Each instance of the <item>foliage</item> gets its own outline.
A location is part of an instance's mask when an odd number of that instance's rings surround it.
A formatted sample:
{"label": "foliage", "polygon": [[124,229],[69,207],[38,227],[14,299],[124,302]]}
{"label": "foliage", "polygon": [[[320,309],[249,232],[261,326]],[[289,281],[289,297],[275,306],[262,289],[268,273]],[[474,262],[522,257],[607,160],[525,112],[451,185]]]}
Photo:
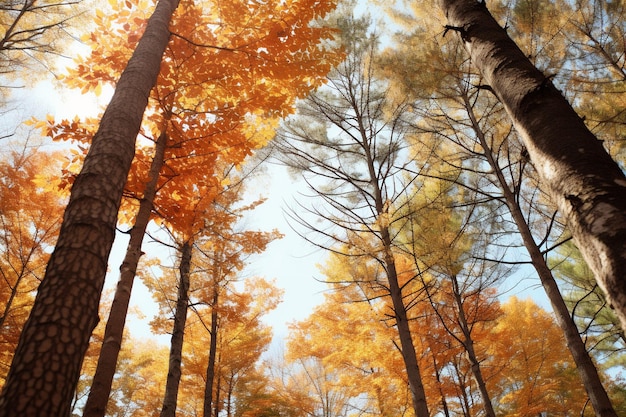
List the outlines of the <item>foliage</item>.
{"label": "foliage", "polygon": [[64,196],[58,193],[55,168],[59,168],[62,158],[60,154],[47,152],[37,148],[7,146],[7,151],[2,154],[0,160],[0,306],[0,378],[4,381],[22,327],[30,311],[38,285],[43,275],[51,249],[54,245],[59,230]]}

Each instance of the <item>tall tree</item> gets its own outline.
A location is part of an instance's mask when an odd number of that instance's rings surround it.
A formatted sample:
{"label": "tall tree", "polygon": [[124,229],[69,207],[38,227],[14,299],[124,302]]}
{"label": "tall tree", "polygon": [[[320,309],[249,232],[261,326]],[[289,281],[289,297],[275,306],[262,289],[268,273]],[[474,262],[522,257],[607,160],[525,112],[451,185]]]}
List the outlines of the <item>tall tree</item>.
{"label": "tall tree", "polygon": [[193,241],[187,240],[179,246],[181,254],[179,268],[176,303],[174,311],[173,326],[171,333],[171,338],[169,358],[169,364],[162,407],[160,417],[172,417],[176,415],[177,402],[181,375],[182,353],[187,316],[189,299],[190,274],[192,255]]}
{"label": "tall tree", "polygon": [[615,308],[624,329],[626,329],[626,281],[621,276],[626,266],[626,178],[623,172],[552,83],[550,74],[544,74],[535,67],[491,15],[483,3],[470,0],[444,0],[439,3],[449,22],[445,30],[459,33],[474,63],[484,76],[485,83],[503,104],[522,140],[542,179],[550,190],[550,195],[564,217],[585,259],[594,273],[610,304]]}
{"label": "tall tree", "polygon": [[178,5],[177,1],[162,0],[157,5],[144,33],[118,82],[114,95],[104,114],[81,171],[74,182],[56,247],[49,262],[32,310],[22,332],[9,373],[0,398],[0,416],[35,416],[45,412],[59,416],[68,415],[83,359],[91,333],[98,321],[98,306],[106,272],[108,258],[114,238],[118,209],[134,152],[135,141],[150,92],[156,81],[162,56],[170,35],[168,26],[172,14]]}
{"label": "tall tree", "polygon": [[[166,189],[170,188],[172,198],[176,199],[183,188],[187,194],[193,193],[193,165],[183,163],[188,155],[200,155],[213,160],[221,150],[234,163],[240,163],[252,150],[266,141],[268,133],[254,134],[252,126],[266,126],[260,119],[273,119],[290,112],[295,99],[320,82],[320,78],[332,61],[333,53],[324,59],[326,50],[317,44],[332,34],[332,30],[320,27],[308,27],[308,22],[326,13],[334,4],[328,1],[316,2],[316,7],[311,8],[308,2],[297,1],[281,5],[281,14],[277,13],[274,4],[264,4],[262,12],[249,5],[248,14],[255,17],[255,21],[248,21],[244,37],[241,11],[236,2],[220,10],[218,17],[223,23],[218,31],[206,32],[198,31],[197,27],[209,27],[209,24],[191,24],[204,14],[201,6],[185,5],[172,29],[175,34],[170,52],[166,57],[158,84],[160,88],[154,94],[167,113],[178,117],[170,132],[185,133],[198,137],[181,139],[182,145],[165,156],[171,158],[178,157],[179,163],[171,176],[162,178],[161,195],[168,195]],[[77,67],[67,78],[70,85],[79,86],[84,91],[92,89],[98,92],[103,84],[116,79],[114,62],[120,64],[128,53],[114,42],[105,42],[110,48],[95,48],[91,60],[79,60]],[[131,251],[135,258],[125,264],[125,280],[120,287],[120,293],[127,297],[115,303],[116,331],[104,340],[111,347],[103,352],[113,352],[104,363],[113,364],[121,342],[121,332],[134,269],[140,251],[141,227],[137,227]],[[107,381],[102,384],[97,380],[99,404],[89,404],[102,413],[113,368],[106,366]],[[149,130],[163,130],[161,113],[150,112],[146,121]],[[110,30],[114,18],[97,11],[97,18],[110,36],[121,34]],[[142,22],[139,17],[130,17],[127,9],[119,22],[125,29]],[[177,204],[159,206],[160,215],[181,214]],[[134,43],[138,38],[138,29],[127,36],[124,29],[124,42]],[[51,132],[71,129],[73,121],[61,126],[47,126]],[[90,38],[92,44],[102,45],[93,33]],[[131,172],[129,181],[137,181],[141,176]],[[271,10],[275,20],[262,19]],[[146,207],[142,216],[145,223],[149,214]],[[216,95],[209,100],[204,94],[208,91]],[[233,81],[224,83],[224,72]],[[290,22],[277,29],[277,22]],[[215,132],[221,134],[222,141],[216,140]],[[273,52],[272,60],[264,53]],[[212,126],[213,132],[206,133],[208,126]],[[264,22],[261,26],[254,24],[258,20]],[[242,89],[240,93],[233,92],[235,88]],[[137,187],[138,193],[142,194],[143,188]],[[207,69],[202,74],[198,68]],[[250,66],[258,69],[250,72]]]}
{"label": "tall tree", "polygon": [[400,196],[406,189],[402,182],[401,173],[410,163],[402,152],[403,140],[407,127],[402,118],[405,108],[403,101],[395,102],[387,95],[385,83],[373,76],[373,62],[377,48],[377,36],[368,32],[369,21],[348,18],[343,21],[343,44],[347,52],[347,59],[328,75],[328,89],[321,89],[304,99],[299,108],[301,117],[286,121],[275,141],[280,161],[303,173],[314,195],[326,203],[326,208],[316,205],[307,211],[336,228],[339,232],[322,230],[300,213],[293,212],[293,218],[308,229],[334,242],[334,246],[324,243],[317,245],[328,250],[341,252],[348,256],[359,256],[363,259],[374,259],[382,265],[386,274],[384,286],[393,304],[393,313],[411,389],[415,414],[419,417],[427,417],[429,413],[415,348],[409,326],[406,297],[399,279],[394,244],[393,222],[403,221],[396,218],[397,210],[394,206]]}
{"label": "tall tree", "polygon": [[[436,105],[424,106],[427,110],[418,112],[423,118],[424,130],[431,132],[439,138],[444,138],[463,154],[464,161],[478,160],[477,166],[468,168],[482,173],[479,184],[471,185],[482,197],[479,204],[488,199],[502,202],[506,207],[528,253],[557,317],[595,410],[610,416],[615,415],[609,398],[594,364],[586,349],[546,260],[544,253],[550,249],[550,239],[556,214],[546,220],[544,212],[552,209],[540,200],[531,165],[525,155],[525,150],[511,130],[509,123],[500,116],[501,108],[490,93],[482,91],[483,81],[480,76],[474,74],[468,63],[454,40],[440,46],[438,41],[430,41],[438,45],[424,48],[434,56],[426,65],[446,74],[445,81],[433,84]],[[533,16],[534,3],[524,1],[516,12],[522,15],[520,32],[531,38],[529,48],[542,48],[537,36],[529,36],[528,25],[541,33],[539,17],[523,18],[528,14]],[[429,41],[424,32],[416,31],[411,42],[424,44]],[[463,164],[452,160],[446,155],[440,155],[453,171]],[[553,7],[547,7],[542,13],[559,15]],[[418,78],[413,83],[429,90]],[[546,24],[553,24],[552,19],[547,19]],[[428,95],[417,90],[416,95]],[[532,56],[536,52],[531,49],[528,53]],[[551,43],[554,39],[553,34],[549,34]],[[548,65],[559,67],[554,62]],[[561,243],[565,238],[558,236]],[[545,236],[535,238],[540,233]]]}

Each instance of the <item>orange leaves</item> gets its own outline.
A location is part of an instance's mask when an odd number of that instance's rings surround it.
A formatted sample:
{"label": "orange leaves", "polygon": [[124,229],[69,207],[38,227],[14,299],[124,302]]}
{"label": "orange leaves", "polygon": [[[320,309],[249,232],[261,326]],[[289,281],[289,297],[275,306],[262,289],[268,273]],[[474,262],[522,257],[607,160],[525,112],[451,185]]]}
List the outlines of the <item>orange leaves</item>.
{"label": "orange leaves", "polygon": [[34,299],[34,295],[43,276],[50,252],[55,243],[60,226],[63,210],[63,195],[57,192],[56,175],[61,164],[61,155],[30,149],[13,150],[6,144],[0,159],[0,245],[1,249],[0,254],[0,300],[0,381],[5,377],[24,322],[27,317]]}
{"label": "orange leaves", "polygon": [[575,366],[562,338],[560,329],[551,315],[530,300],[521,300],[513,297],[501,306],[505,313],[492,333],[489,344],[491,357],[490,366],[501,371],[490,381],[505,393],[501,398],[502,408],[506,415],[515,416],[536,415],[544,411],[550,415],[566,415],[573,410],[583,410],[586,397],[582,384],[575,370]]}
{"label": "orange leaves", "polygon": [[60,189],[64,189],[68,190],[81,167],[88,150],[88,145],[98,125],[98,120],[94,118],[87,118],[82,120],[77,116],[70,120],[66,119],[57,122],[52,115],[48,115],[45,120],[40,120],[32,119],[26,122],[40,130],[42,134],[51,138],[56,141],[74,142],[76,146],[69,149],[69,154],[64,155],[66,162],[61,171],[61,178],[58,185]]}
{"label": "orange leaves", "polygon": [[[167,131],[168,145],[155,205],[156,211],[171,224],[183,228],[188,235],[195,233],[202,211],[229,181],[217,172],[227,166],[238,166],[255,150],[264,145],[272,138],[279,119],[293,111],[293,102],[321,83],[332,64],[338,61],[339,54],[320,45],[334,36],[331,29],[313,26],[311,22],[334,8],[335,0],[301,1],[270,0],[263,2],[232,0],[209,6],[188,0],[182,0],[171,24],[172,37],[163,58],[157,85],[152,92],[142,131],[149,139]],[[108,6],[95,11],[95,30],[82,40],[92,48],[89,56],[78,58],[63,80],[67,86],[98,95],[105,87],[114,85],[129,58],[144,27],[146,16],[154,5],[146,0],[128,0],[121,2],[110,0]],[[57,123],[50,120],[40,126],[51,136],[61,139],[87,141],[96,129],[84,128],[77,120]],[[141,197],[152,152],[149,147],[138,149],[128,183],[127,194]]]}

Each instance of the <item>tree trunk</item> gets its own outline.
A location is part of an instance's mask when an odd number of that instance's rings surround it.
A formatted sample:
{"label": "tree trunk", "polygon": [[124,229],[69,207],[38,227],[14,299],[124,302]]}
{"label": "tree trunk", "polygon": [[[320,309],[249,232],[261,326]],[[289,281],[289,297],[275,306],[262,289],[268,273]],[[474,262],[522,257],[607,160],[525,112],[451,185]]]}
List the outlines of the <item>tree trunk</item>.
{"label": "tree trunk", "polygon": [[373,156],[371,147],[376,137],[370,137],[364,123],[365,117],[361,114],[361,110],[357,104],[351,104],[357,116],[358,129],[366,163],[368,170],[370,182],[373,186],[374,208],[380,221],[380,235],[383,251],[383,260],[389,285],[389,293],[392,302],[397,329],[400,341],[400,349],[406,369],[412,399],[412,403],[416,417],[429,417],[429,411],[416,353],[408,320],[408,316],[398,278],[394,255],[392,250],[393,245],[387,220],[383,220],[388,214],[381,187],[380,180],[376,171],[376,162]]}
{"label": "tree trunk", "polygon": [[521,137],[543,181],[548,185],[552,199],[564,217],[580,250],[621,321],[622,328],[626,330],[626,280],[623,275],[626,270],[626,178],[621,170],[604,149],[601,142],[595,137],[546,75],[537,70],[490,14],[484,3],[471,0],[440,0],[440,4],[449,21],[447,29],[459,32],[474,64],[478,67],[490,88],[503,104]]}
{"label": "tree trunk", "polygon": [[218,417],[219,416],[220,408],[220,404],[221,400],[220,396],[221,390],[221,383],[222,379],[218,375],[217,379],[217,383],[215,392],[214,411],[214,417]]}
{"label": "tree trunk", "polygon": [[450,417],[450,414],[445,393],[443,389],[441,377],[441,371],[437,362],[435,353],[433,349],[429,349],[432,358],[433,366],[440,396],[441,398],[441,404],[444,417]]}
{"label": "tree trunk", "polygon": [[533,238],[532,233],[513,192],[505,180],[502,170],[497,162],[473,111],[467,96],[463,95],[464,103],[474,130],[480,143],[489,164],[497,178],[499,184],[512,217],[519,231],[526,248],[555,314],[558,323],[564,334],[567,345],[575,362],[582,381],[597,416],[618,417],[599,376],[596,368],[581,338],[576,325],[572,318],[551,271],[540,249]]}
{"label": "tree trunk", "polygon": [[175,417],[177,404],[178,392],[181,376],[182,351],[183,347],[184,336],[188,307],[190,278],[189,278],[192,254],[192,243],[186,242],[182,245],[181,252],[181,262],[179,268],[180,279],[171,342],[168,371],[163,406],[159,417]]}
{"label": "tree trunk", "polygon": [[[388,248],[385,255],[385,263],[395,318],[401,346],[401,352],[406,369],[411,393],[414,410],[417,417],[428,417],[430,416],[420,372],[417,356],[413,342],[408,320],[408,316],[398,281],[397,273],[393,256]],[[391,247],[386,245],[389,240],[389,236],[388,231],[382,233],[388,237],[384,243],[387,248]]]}
{"label": "tree trunk", "polygon": [[212,302],[210,340],[210,347],[206,375],[206,382],[204,396],[203,417],[211,417],[213,394],[213,388],[215,377],[215,370],[217,346],[218,316],[217,307],[218,309],[219,291],[217,277],[214,277],[214,293]]}
{"label": "tree trunk", "polygon": [[466,352],[471,368],[472,375],[478,386],[486,416],[491,417],[496,417],[495,411],[483,377],[481,367],[474,348],[474,343],[464,309],[463,301],[460,293],[457,276],[450,276],[453,288],[455,302],[458,312],[458,318],[463,336],[462,344]]}
{"label": "tree trunk", "polygon": [[165,150],[167,143],[167,135],[165,130],[156,141],[155,152],[149,172],[149,179],[144,191],[134,225],[130,232],[130,238],[125,257],[120,267],[120,276],[109,314],[99,357],[95,373],[87,401],[83,411],[83,417],[104,417],[119,356],[132,288],[138,264],[142,254],[141,249],[144,236],[152,211],[160,171],[164,161]]}
{"label": "tree trunk", "polygon": [[160,0],[133,55],[119,80],[113,97],[104,114],[81,171],[74,183],[56,246],[50,259],[29,318],[24,326],[0,400],[0,417],[53,415],[64,416],[69,414],[73,396],[80,375],[81,365],[92,332],[98,321],[98,307],[107,268],[107,262],[114,238],[117,215],[123,190],[134,154],[135,141],[150,92],[158,76],[162,56],[169,39],[169,22],[177,4],[177,0]]}

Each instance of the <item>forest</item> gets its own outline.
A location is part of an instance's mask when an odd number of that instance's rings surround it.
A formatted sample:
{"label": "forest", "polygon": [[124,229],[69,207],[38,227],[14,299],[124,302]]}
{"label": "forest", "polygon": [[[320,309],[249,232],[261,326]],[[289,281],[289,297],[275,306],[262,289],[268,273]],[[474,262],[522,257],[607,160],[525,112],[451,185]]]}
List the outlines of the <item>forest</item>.
{"label": "forest", "polygon": [[[0,417],[175,417],[531,417],[626,416],[626,4],[621,0],[438,0],[434,2],[363,0],[1,0],[0,5],[0,327]],[[284,172],[296,188],[294,201],[283,203],[282,214],[301,245],[325,254],[315,277],[300,272],[289,278],[297,282],[317,279],[325,288],[321,302],[305,318],[291,321],[285,339],[277,341],[267,317],[285,300],[274,278],[248,272],[288,232],[258,213],[268,199],[267,172]],[[142,336],[128,323],[143,312],[129,301],[139,284],[149,292],[151,338]],[[525,275],[535,279],[546,305],[508,291]],[[65,112],[49,113],[42,103],[59,101],[66,94],[81,98]],[[53,89],[47,97],[38,96],[42,84]],[[283,256],[275,263],[297,263],[297,259]]]}

